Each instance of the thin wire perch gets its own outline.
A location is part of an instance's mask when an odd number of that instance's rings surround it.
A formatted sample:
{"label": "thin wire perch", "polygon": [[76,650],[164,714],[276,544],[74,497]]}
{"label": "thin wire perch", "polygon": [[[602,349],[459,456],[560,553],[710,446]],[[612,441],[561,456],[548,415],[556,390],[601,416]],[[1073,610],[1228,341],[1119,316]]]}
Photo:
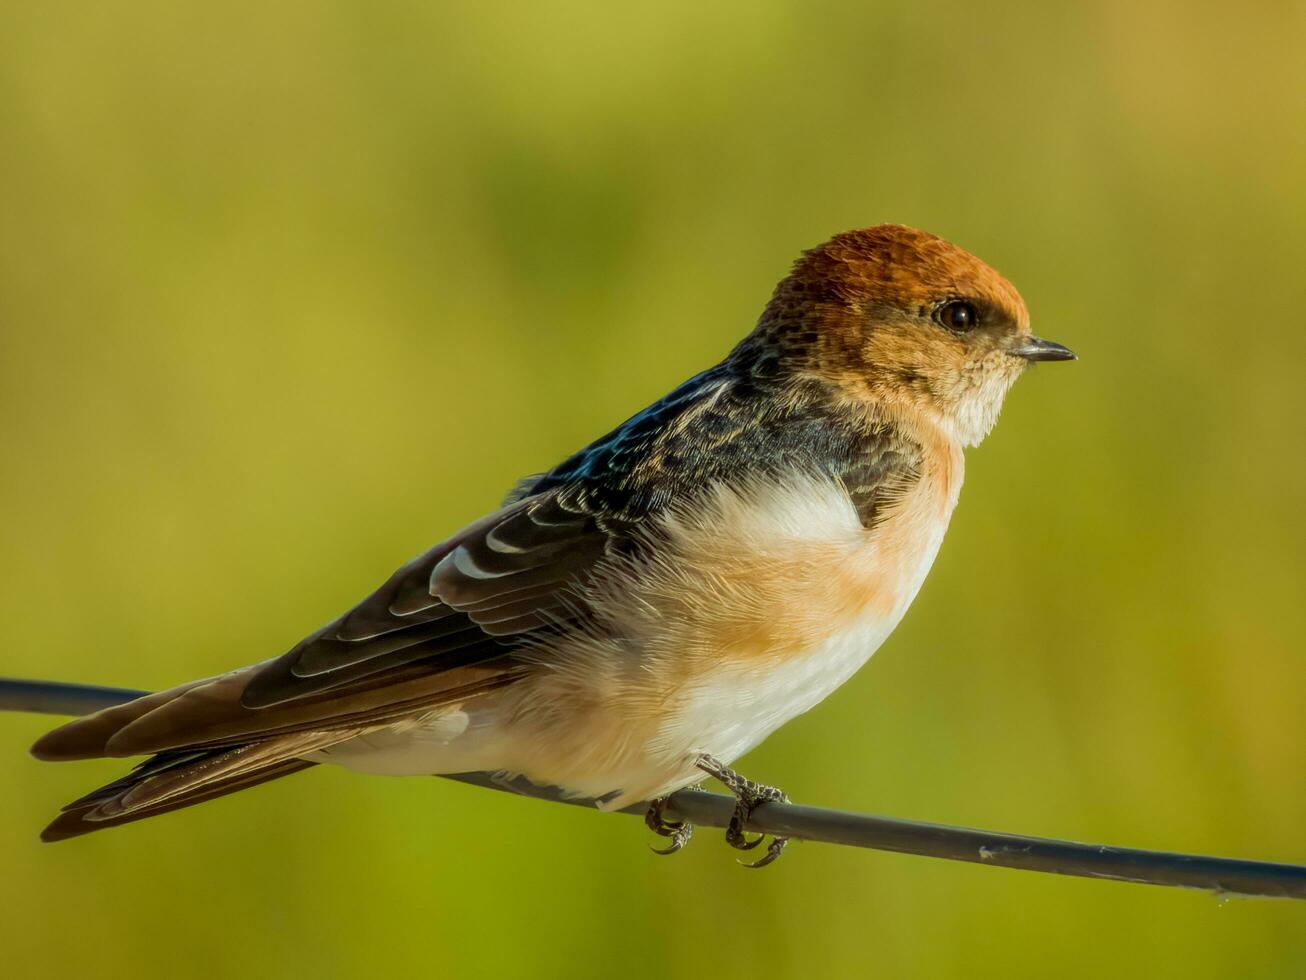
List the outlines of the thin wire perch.
{"label": "thin wire perch", "polygon": [[[791,804],[767,803],[758,808],[749,819],[749,830],[804,840],[920,855],[1008,868],[1130,882],[1201,889],[1223,894],[1306,899],[1306,866],[1086,844],[955,827]],[[62,715],[80,715],[121,703],[147,693],[137,690],[29,680],[0,679],[0,711],[20,711]],[[728,796],[683,790],[673,795],[667,816],[673,819],[686,819],[700,826],[725,827],[730,818],[734,801]],[[487,773],[467,773],[448,777],[462,782],[556,802],[588,804],[593,801],[563,799],[555,788],[536,786],[522,779],[506,780]],[[639,805],[622,812],[642,813],[646,807]]]}

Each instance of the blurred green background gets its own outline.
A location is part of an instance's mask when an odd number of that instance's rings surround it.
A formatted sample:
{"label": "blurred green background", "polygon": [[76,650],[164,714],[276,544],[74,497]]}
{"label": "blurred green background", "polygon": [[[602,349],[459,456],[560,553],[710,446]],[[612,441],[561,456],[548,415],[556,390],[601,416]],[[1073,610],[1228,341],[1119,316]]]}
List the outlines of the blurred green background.
{"label": "blurred green background", "polygon": [[[1026,295],[1038,332],[1078,349],[1081,363],[1036,370],[1016,387],[995,435],[971,456],[964,498],[934,573],[901,629],[857,679],[742,762],[805,802],[1026,833],[1306,862],[1306,559],[1306,384],[1306,7],[1301,3],[666,3],[621,11],[609,3],[4,3],[0,10],[0,615],[4,674],[154,688],[274,655],[363,595],[402,561],[490,507],[519,475],[546,467],[723,354],[746,331],[796,252],[848,227],[900,220],[950,237],[1004,271]],[[41,766],[24,753],[47,719],[0,715],[5,972],[10,976],[666,976],[1287,977],[1306,976],[1306,906],[1021,873],[805,844],[765,873],[743,872],[714,833],[672,860],[652,857],[639,821],[524,801],[431,779],[383,779],[319,770],[194,810],[53,847],[35,837],[57,806],[121,771],[120,762]]]}

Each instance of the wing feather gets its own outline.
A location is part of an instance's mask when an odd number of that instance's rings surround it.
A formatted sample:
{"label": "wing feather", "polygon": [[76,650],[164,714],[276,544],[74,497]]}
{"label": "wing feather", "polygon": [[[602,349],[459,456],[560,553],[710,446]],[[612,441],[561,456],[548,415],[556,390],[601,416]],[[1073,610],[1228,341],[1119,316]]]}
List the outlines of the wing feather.
{"label": "wing feather", "polygon": [[291,733],[343,731],[382,724],[480,694],[516,680],[521,672],[510,653],[538,630],[552,629],[578,614],[574,588],[606,553],[613,536],[600,530],[592,517],[562,508],[554,493],[521,500],[480,521],[406,565],[357,607],[274,660],[154,695],[70,723],[42,738],[32,750],[46,759],[124,756],[279,739]]}

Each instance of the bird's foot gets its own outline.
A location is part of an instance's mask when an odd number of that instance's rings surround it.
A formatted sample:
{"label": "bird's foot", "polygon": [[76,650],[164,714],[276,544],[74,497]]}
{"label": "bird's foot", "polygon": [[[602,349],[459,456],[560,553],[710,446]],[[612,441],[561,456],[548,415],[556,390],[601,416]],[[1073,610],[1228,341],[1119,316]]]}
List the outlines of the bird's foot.
{"label": "bird's foot", "polygon": [[[699,769],[715,778],[729,789],[736,796],[736,805],[726,831],[727,844],[741,850],[752,850],[763,842],[765,835],[749,838],[744,830],[753,811],[762,804],[772,802],[789,802],[787,795],[778,788],[754,782],[741,775],[711,756],[702,754],[696,764]],[[775,835],[768,846],[766,854],[753,863],[742,862],[746,867],[757,868],[764,867],[777,859],[785,849],[789,838]]]}
{"label": "bird's foot", "polygon": [[681,850],[693,835],[694,825],[685,820],[667,820],[666,810],[670,797],[661,797],[652,801],[645,815],[645,823],[654,833],[671,839],[666,848],[651,848],[656,854],[669,855]]}

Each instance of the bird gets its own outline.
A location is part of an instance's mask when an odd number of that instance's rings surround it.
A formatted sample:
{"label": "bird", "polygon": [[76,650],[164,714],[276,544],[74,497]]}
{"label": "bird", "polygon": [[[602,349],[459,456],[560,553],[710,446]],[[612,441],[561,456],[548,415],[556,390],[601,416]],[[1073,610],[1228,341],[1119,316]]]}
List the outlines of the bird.
{"label": "bird", "polygon": [[[880,225],[841,233],[802,253],[775,289],[755,326],[723,359],[549,470],[521,480],[499,507],[401,567],[369,597],[280,656],[156,693],[71,721],[38,739],[31,752],[43,761],[148,756],[127,775],[67,805],[41,836],[54,842],[169,812],[322,764],[390,775],[482,773],[519,777],[609,810],[647,803],[646,822],[672,853],[685,845],[694,827],[668,814],[669,795],[715,776],[737,797],[725,840],[746,851],[764,840],[746,830],[753,810],[786,794],[730,768],[737,759],[848,681],[893,632],[920,589],[941,545],[963,483],[964,449],[978,445],[993,428],[1010,387],[1031,364],[1076,359],[1070,348],[1032,335],[1026,304],[1008,280],[972,254],[938,236],[903,225]],[[773,836],[756,867],[778,858],[787,839]]]}

